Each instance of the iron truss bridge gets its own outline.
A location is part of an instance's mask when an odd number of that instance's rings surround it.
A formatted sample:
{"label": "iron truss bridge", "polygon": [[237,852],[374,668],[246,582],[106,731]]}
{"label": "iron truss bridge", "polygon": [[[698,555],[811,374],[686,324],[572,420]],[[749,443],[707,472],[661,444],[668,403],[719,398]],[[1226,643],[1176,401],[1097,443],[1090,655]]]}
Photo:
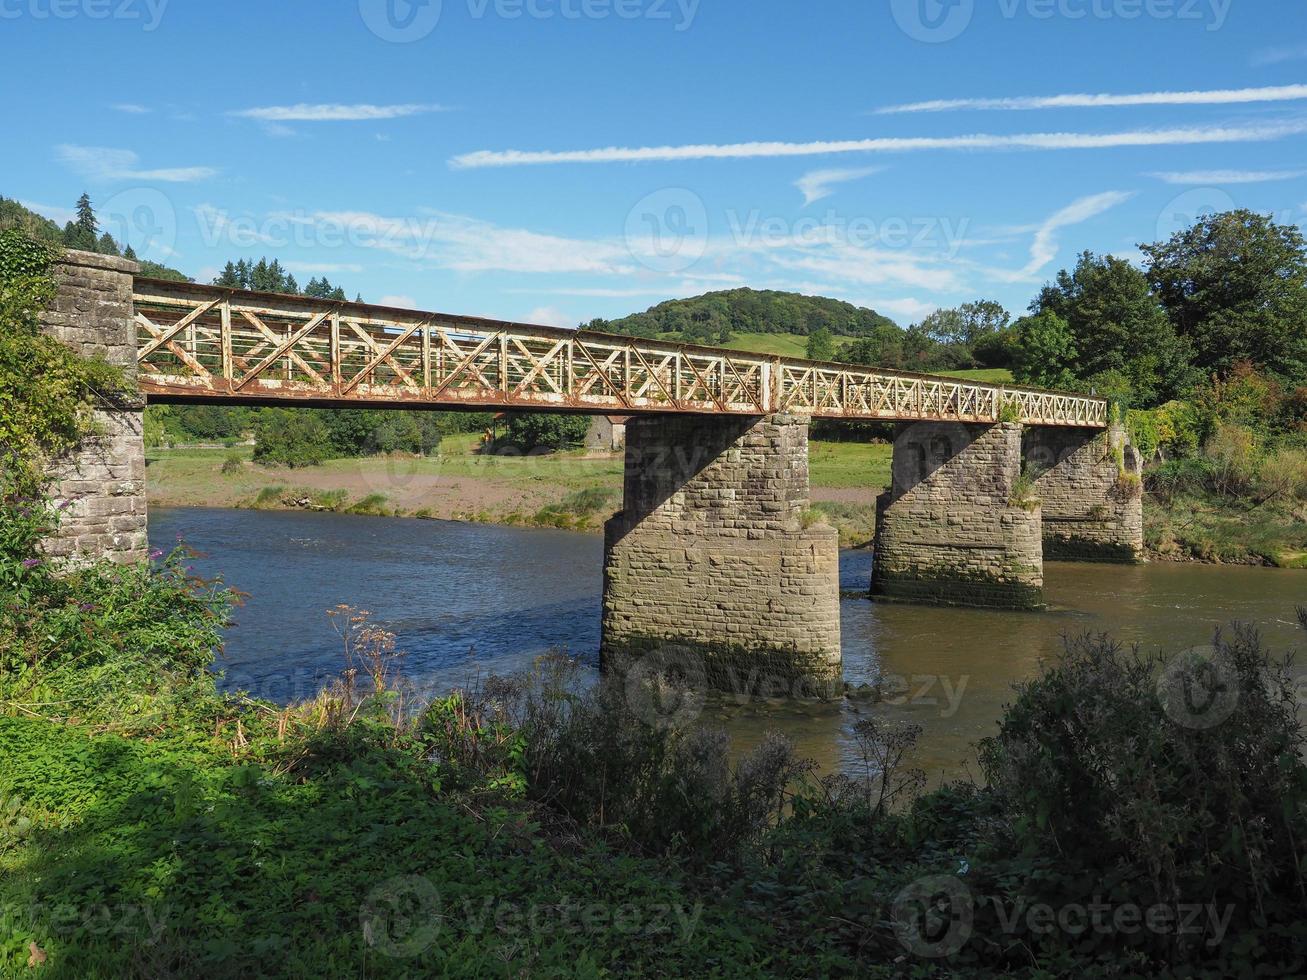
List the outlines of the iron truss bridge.
{"label": "iron truss bridge", "polygon": [[1108,422],[1107,400],[1067,393],[621,337],[596,333],[358,304],[249,292],[138,277],[133,284],[140,388],[151,402],[192,402],[371,407],[561,410],[607,414],[716,413],[751,415],[792,412],[820,418],[992,422],[1003,419],[1038,425],[1103,428]]}

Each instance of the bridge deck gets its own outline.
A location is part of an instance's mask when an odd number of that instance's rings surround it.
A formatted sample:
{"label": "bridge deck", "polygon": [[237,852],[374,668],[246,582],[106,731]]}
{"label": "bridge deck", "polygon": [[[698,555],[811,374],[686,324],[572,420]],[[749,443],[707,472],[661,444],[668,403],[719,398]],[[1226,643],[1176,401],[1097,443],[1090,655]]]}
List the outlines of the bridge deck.
{"label": "bridge deck", "polygon": [[1104,398],[629,338],[594,333],[368,305],[234,290],[137,277],[134,288],[140,386],[151,402],[210,402],[368,407],[565,410],[600,413],[726,413],[746,415],[792,412],[833,419],[996,421],[1004,409],[1027,424],[1103,428],[1108,422]]}

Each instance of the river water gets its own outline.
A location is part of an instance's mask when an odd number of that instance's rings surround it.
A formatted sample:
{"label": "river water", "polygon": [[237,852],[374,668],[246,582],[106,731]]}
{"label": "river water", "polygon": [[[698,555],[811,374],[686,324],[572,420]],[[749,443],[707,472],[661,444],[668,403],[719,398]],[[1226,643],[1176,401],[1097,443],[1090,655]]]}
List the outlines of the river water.
{"label": "river water", "polygon": [[[309,696],[341,668],[340,642],[325,611],[343,603],[366,610],[398,636],[405,676],[430,689],[454,688],[485,674],[514,672],[548,649],[561,649],[597,669],[603,545],[599,535],[410,519],[242,510],[154,508],[149,518],[152,545],[168,550],[181,538],[204,554],[195,569],[248,594],[217,667],[225,672],[225,686],[280,701]],[[1210,642],[1214,628],[1236,619],[1258,625],[1271,648],[1281,652],[1299,644],[1294,605],[1307,602],[1307,572],[1287,570],[1160,563],[1132,567],[1047,563],[1045,613],[1028,613],[934,608],[872,602],[865,598],[872,556],[864,550],[841,555],[843,654],[846,681],[880,685],[880,700],[851,699],[820,706],[770,701],[712,706],[707,716],[727,729],[739,747],[749,747],[769,729],[781,730],[825,770],[857,769],[853,724],[870,713],[914,721],[924,729],[914,760],[936,779],[968,771],[975,740],[990,734],[1015,682],[1034,674],[1041,659],[1056,654],[1064,635],[1105,632],[1124,642],[1172,650]]]}

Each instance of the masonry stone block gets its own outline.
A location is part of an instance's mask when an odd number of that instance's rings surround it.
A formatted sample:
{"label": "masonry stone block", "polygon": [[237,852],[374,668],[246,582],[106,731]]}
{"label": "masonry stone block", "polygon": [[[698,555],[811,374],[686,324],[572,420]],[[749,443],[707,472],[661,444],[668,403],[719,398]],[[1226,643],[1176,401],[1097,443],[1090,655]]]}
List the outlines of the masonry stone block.
{"label": "masonry stone block", "polygon": [[1035,609],[1043,605],[1043,576],[1039,502],[1022,487],[1021,428],[1019,424],[972,425],[938,422],[900,423],[894,438],[892,488],[878,499],[871,594],[880,598],[936,604]]}
{"label": "masonry stone block", "polygon": [[606,665],[619,665],[669,654],[686,659],[709,685],[739,694],[753,694],[763,687],[808,693],[836,690],[841,674],[837,531],[809,519],[807,419],[789,414],[765,417],[705,416],[632,417],[627,423],[623,510],[605,525],[602,655]]}
{"label": "masonry stone block", "polygon": [[1111,426],[1107,431],[1048,427],[1027,430],[1022,448],[1028,469],[1038,475],[1035,486],[1042,505],[1044,556],[1051,559],[1132,563],[1144,560],[1141,459],[1120,425]]}
{"label": "masonry stone block", "polygon": [[[145,463],[141,405],[101,406],[94,411],[94,431],[72,455],[50,462],[51,496],[63,516],[57,533],[43,545],[47,554],[74,562],[106,558],[125,564],[144,559],[147,553],[147,512],[145,490]],[[84,356],[99,356],[121,368],[133,384],[136,377],[136,329],[132,304],[133,278],[138,269],[136,263],[116,257],[69,250],[54,270],[58,291],[53,305],[42,317],[42,329]]]}

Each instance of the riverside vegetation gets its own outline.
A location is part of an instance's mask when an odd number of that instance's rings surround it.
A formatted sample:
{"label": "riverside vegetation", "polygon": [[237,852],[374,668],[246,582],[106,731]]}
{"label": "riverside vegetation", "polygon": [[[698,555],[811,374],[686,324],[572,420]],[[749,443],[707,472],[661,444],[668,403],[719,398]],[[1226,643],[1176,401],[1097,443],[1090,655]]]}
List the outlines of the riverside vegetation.
{"label": "riverside vegetation", "polygon": [[917,732],[869,718],[857,726],[867,770],[859,776],[819,775],[779,735],[735,761],[723,734],[677,721],[696,700],[670,677],[611,674],[594,683],[563,657],[545,657],[528,673],[433,697],[403,683],[395,638],[356,609],[334,609],[344,654],[340,679],[308,701],[285,706],[218,691],[211,668],[232,594],[187,572],[184,548],[133,569],[99,565],[60,575],[34,547],[52,516],[32,498],[6,494],[0,574],[0,973],[61,976],[786,975],[946,976],[1301,975],[1307,944],[1303,871],[1307,781],[1295,689],[1285,661],[1270,658],[1245,627],[1218,637],[1210,654],[1158,658],[1093,637],[1076,640],[1039,676],[1018,688],[996,734],[979,746],[980,780],[918,794],[921,776],[905,764]]}
{"label": "riverside vegetation", "polygon": [[[50,258],[28,254],[0,287],[1,334],[14,350],[49,354],[49,377],[34,379],[23,358],[0,357],[0,387],[26,426],[7,459],[0,491],[0,973],[59,977],[796,975],[933,976],[1302,975],[1307,947],[1307,768],[1290,661],[1271,657],[1244,626],[1215,637],[1211,650],[1160,657],[1092,636],[1067,642],[1063,655],[1018,689],[997,730],[977,751],[981,779],[924,793],[907,762],[917,731],[869,717],[856,726],[866,768],[858,777],[817,773],[779,736],[734,761],[724,736],[690,722],[696,697],[672,671],[616,671],[593,683],[562,657],[545,657],[528,673],[433,697],[404,684],[397,639],[358,609],[333,609],[343,656],[341,677],[308,701],[284,706],[217,690],[214,660],[235,594],[190,573],[184,546],[137,566],[52,567],[38,545],[59,518],[32,485],[47,455],[88,434],[88,410],[102,395],[82,362],[51,350],[33,328]],[[70,397],[41,401],[55,381]]]}

